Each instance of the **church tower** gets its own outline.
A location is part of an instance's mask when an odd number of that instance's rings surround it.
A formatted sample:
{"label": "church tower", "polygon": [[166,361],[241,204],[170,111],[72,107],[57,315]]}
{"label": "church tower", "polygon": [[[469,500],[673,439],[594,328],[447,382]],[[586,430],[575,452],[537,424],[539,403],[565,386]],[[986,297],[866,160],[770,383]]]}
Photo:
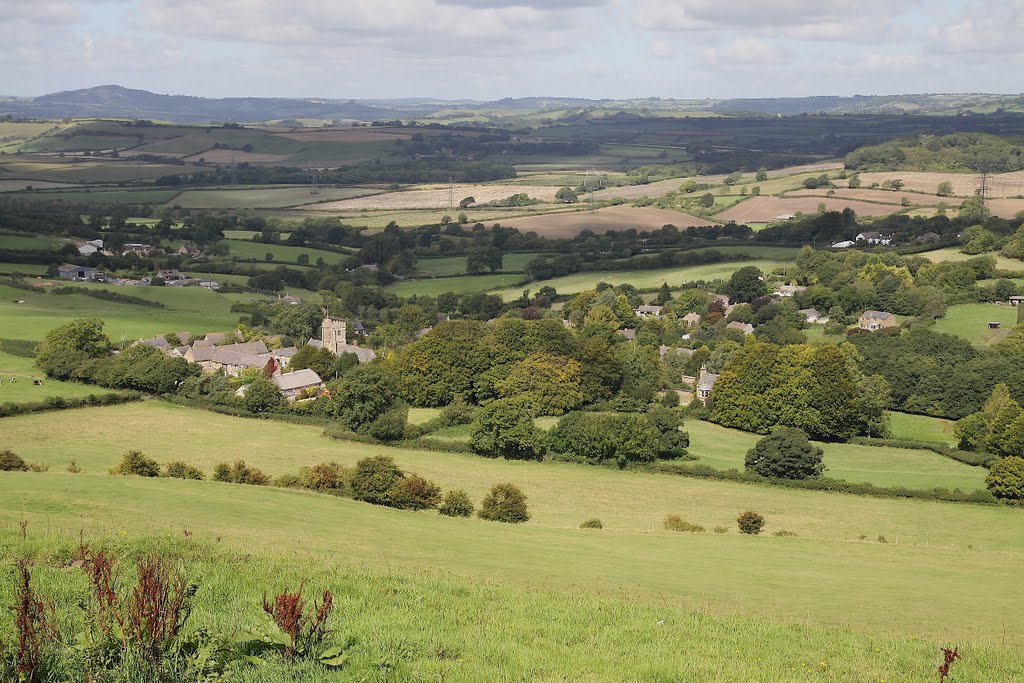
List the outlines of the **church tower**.
{"label": "church tower", "polygon": [[328,317],[323,320],[322,325],[322,336],[323,348],[328,349],[333,355],[339,355],[342,353],[341,349],[347,345],[347,323],[343,320],[332,319]]}

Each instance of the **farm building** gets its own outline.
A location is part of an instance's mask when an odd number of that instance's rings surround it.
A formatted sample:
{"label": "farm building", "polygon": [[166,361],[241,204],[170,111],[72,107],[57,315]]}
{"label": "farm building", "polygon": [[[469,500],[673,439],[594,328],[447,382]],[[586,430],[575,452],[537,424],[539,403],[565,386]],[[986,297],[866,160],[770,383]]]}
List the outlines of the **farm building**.
{"label": "farm building", "polygon": [[125,256],[132,254],[143,255],[149,255],[154,249],[154,247],[150,245],[138,243],[127,243],[123,245],[122,251],[122,255]]}
{"label": "farm building", "polygon": [[888,328],[898,327],[899,323],[893,314],[886,312],[870,310],[863,313],[858,320],[858,327],[863,330],[870,331],[875,331]]}
{"label": "farm building", "polygon": [[94,239],[86,242],[82,245],[78,247],[78,250],[81,255],[91,255],[100,252],[103,248],[103,239]]}
{"label": "farm building", "polygon": [[831,245],[831,248],[836,249],[845,249],[850,247],[855,246],[855,242],[848,240],[844,240]]}
{"label": "farm building", "polygon": [[70,264],[66,264],[58,267],[58,276],[63,279],[76,280],[104,280],[104,274],[95,268]]}
{"label": "farm building", "polygon": [[882,233],[873,231],[868,231],[858,234],[856,237],[856,241],[865,241],[869,244],[874,245],[887,245],[892,243],[892,235],[883,235]]}
{"label": "farm building", "polygon": [[308,390],[317,389],[323,385],[322,380],[316,372],[309,368],[282,374],[276,374],[271,377],[271,381],[276,385],[282,394],[290,401],[294,401],[300,393]]}
{"label": "farm building", "polygon": [[784,284],[777,287],[776,294],[781,297],[792,297],[806,289],[806,287]]}
{"label": "farm building", "polygon": [[634,312],[638,317],[645,318],[660,318],[664,307],[653,305],[643,305],[636,308]]}
{"label": "farm building", "polygon": [[1024,296],[1011,296],[1007,298],[1010,305],[1015,307],[1019,306],[1024,305]]}
{"label": "farm building", "polygon": [[291,359],[298,351],[297,347],[291,346],[293,347],[286,347],[272,350],[270,353],[272,357],[276,360],[280,367],[284,368],[287,367]]}

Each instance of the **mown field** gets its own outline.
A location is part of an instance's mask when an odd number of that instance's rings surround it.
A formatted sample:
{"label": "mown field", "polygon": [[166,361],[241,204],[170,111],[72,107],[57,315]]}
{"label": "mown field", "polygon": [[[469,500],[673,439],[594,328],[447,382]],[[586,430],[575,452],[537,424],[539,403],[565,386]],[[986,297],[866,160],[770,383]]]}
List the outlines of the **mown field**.
{"label": "mown field", "polygon": [[926,258],[934,262],[954,261],[955,262],[962,261],[974,258],[978,256],[990,256],[996,258],[996,267],[999,269],[1019,272],[1024,274],[1024,261],[1008,258],[995,253],[976,255],[965,254],[955,247],[951,247],[930,251],[922,252],[918,255]]}
{"label": "mown field", "polygon": [[329,187],[321,188],[318,194],[312,194],[309,186],[268,186],[261,188],[245,188],[241,189],[221,188],[190,190],[183,192],[175,198],[173,204],[188,208],[205,208],[216,209],[239,208],[271,208],[290,207],[370,195],[380,191],[366,188],[339,188]]}
{"label": "mown field", "polygon": [[[417,262],[417,266],[421,271],[428,272],[435,276],[448,276],[465,274],[467,257],[462,255],[457,257],[427,258],[421,259]],[[520,273],[524,271],[527,263],[540,256],[549,255],[538,253],[507,253],[503,255],[501,272],[509,272]]]}
{"label": "mown field", "polygon": [[[943,316],[937,319],[933,329],[938,332],[959,336],[977,345],[990,345],[998,342],[1009,334],[1016,323],[1017,310],[1009,305],[1000,305],[988,303],[979,303],[950,306]],[[990,329],[989,322],[1000,322],[1000,329]]]}
{"label": "mown field", "polygon": [[891,431],[893,439],[942,443],[955,447],[958,440],[954,433],[955,421],[922,415],[917,415],[892,411],[888,411]]}
{"label": "mown field", "polygon": [[[106,393],[110,390],[88,385],[45,379],[44,373],[35,366],[33,359],[13,355],[0,350],[0,404],[11,402],[15,403],[40,402],[51,396],[60,396],[65,398],[82,397],[92,394]],[[33,384],[33,380],[44,380],[43,385],[39,386]],[[15,381],[11,382],[12,377]]]}
{"label": "mown field", "polygon": [[[490,290],[502,287],[511,287],[523,277],[521,274],[510,273],[506,274],[478,275],[402,281],[386,288],[399,296],[407,297],[415,295],[435,297],[446,292],[465,293]],[[534,290],[547,283],[540,284],[534,287],[535,282],[525,286]],[[521,293],[521,289],[516,288],[516,297]]]}
{"label": "mown field", "polygon": [[283,245],[272,245],[246,240],[227,239],[220,242],[228,246],[230,255],[238,259],[265,261],[265,257],[268,252],[274,256],[272,262],[295,263],[300,255],[305,254],[309,256],[310,264],[315,264],[318,258],[322,258],[329,263],[336,263],[344,259],[347,255],[331,251],[327,251],[304,247],[298,247]]}
{"label": "mown field", "polygon": [[[460,655],[445,663],[448,680],[480,680],[480,669],[495,672],[487,680],[675,680],[680,671],[694,671],[695,680],[739,680],[931,680],[939,645],[959,645],[967,654],[957,680],[1014,680],[1024,644],[1024,594],[1014,589],[1023,568],[1024,532],[1019,510],[999,507],[871,498],[619,471],[578,465],[503,461],[458,454],[404,450],[324,439],[314,427],[232,418],[155,402],[5,418],[0,446],[54,465],[50,473],[0,475],[1,552],[13,553],[17,520],[25,518],[42,547],[73,546],[79,532],[134,548],[140,535],[180,552],[184,528],[200,544],[192,574],[201,583],[197,624],[250,624],[249,606],[266,589],[305,579],[310,590],[328,584],[344,598],[339,627],[359,635],[357,650],[391,642],[414,672],[406,680],[424,680],[437,673],[433,648],[453,639]],[[162,460],[185,459],[209,471],[216,462],[241,457],[275,475],[328,459],[348,464],[365,455],[390,454],[403,467],[468,492],[476,501],[496,481],[513,481],[528,494],[532,520],[518,527],[392,510],[312,493],[213,483],[109,477],[103,474],[130,447]],[[750,538],[736,533],[734,516],[746,508],[760,511],[768,520],[765,536]],[[661,519],[672,512],[707,527],[706,534],[675,534],[661,530]],[[586,517],[601,517],[606,529],[586,532],[576,528]],[[60,472],[72,456],[87,474]],[[414,604],[434,630],[413,625]],[[494,623],[479,613],[505,615],[496,631],[481,625]],[[45,570],[45,580],[60,584],[65,570]],[[641,628],[622,641],[608,632],[633,627]],[[677,651],[681,637],[705,657]],[[520,606],[536,601],[551,606],[532,613]],[[783,528],[798,535],[789,539],[770,536]],[[725,534],[710,533],[713,525],[728,527]]]}
{"label": "mown field", "polygon": [[[32,292],[0,285],[0,337],[40,341],[49,330],[79,318],[94,317],[106,320],[106,333],[116,340],[124,336],[127,341],[170,332],[187,331],[197,333],[229,330],[237,326],[239,314],[229,312],[232,304],[257,298],[250,294],[221,294],[198,288],[133,287],[77,284],[82,287],[105,288],[120,293],[165,303],[166,308],[153,308],[106,301],[83,295],[56,295]],[[23,304],[14,304],[13,300],[22,300]]]}
{"label": "mown field", "polygon": [[49,251],[56,250],[62,247],[67,241],[52,237],[44,236],[0,234],[0,249],[34,250],[43,251]]}

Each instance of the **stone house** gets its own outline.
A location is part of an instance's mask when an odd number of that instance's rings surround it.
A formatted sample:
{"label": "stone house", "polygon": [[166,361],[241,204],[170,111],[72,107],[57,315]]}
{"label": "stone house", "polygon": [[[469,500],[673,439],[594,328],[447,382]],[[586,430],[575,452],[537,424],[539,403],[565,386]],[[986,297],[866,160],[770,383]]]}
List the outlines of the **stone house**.
{"label": "stone house", "polygon": [[710,400],[713,388],[718,376],[717,374],[708,372],[706,365],[702,365],[700,369],[695,388],[697,397],[703,405],[707,406]]}
{"label": "stone house", "polygon": [[858,318],[858,326],[861,330],[870,331],[898,327],[899,323],[895,316],[887,312],[870,310],[865,312]]}
{"label": "stone house", "polygon": [[806,322],[813,324],[818,323],[821,319],[821,314],[816,309],[812,308],[808,308],[806,309],[800,309],[798,312],[804,316]]}
{"label": "stone house", "polygon": [[749,335],[754,332],[754,328],[751,324],[738,321],[732,321],[726,325],[726,330],[737,330],[741,332],[745,335]]}
{"label": "stone house", "polygon": [[277,374],[271,377],[271,381],[277,386],[282,395],[290,401],[294,401],[301,392],[313,389],[317,389],[323,386],[322,380],[316,372],[309,368],[287,373]]}
{"label": "stone house", "polygon": [[682,317],[682,320],[690,327],[696,327],[700,326],[702,319],[701,315],[695,312],[691,312]]}

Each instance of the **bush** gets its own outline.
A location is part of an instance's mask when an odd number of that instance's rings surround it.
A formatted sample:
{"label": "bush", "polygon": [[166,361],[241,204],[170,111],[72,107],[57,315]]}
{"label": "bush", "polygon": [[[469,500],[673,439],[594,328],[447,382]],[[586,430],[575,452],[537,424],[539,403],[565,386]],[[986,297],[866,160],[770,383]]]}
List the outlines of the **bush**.
{"label": "bush", "polygon": [[67,472],[75,474],[83,472],[82,470],[77,464],[76,459],[71,459],[66,469]]}
{"label": "bush", "polygon": [[446,516],[455,517],[470,517],[474,511],[474,506],[468,494],[463,489],[447,491],[438,509],[439,513]]}
{"label": "bush", "polygon": [[380,441],[397,441],[405,438],[408,406],[402,406],[383,413],[367,426],[367,432],[374,438]]}
{"label": "bush", "polygon": [[485,520],[509,523],[520,523],[528,521],[529,517],[527,509],[525,494],[516,486],[510,483],[502,483],[493,486],[489,494],[483,499],[478,516]]}
{"label": "bush", "polygon": [[358,460],[351,484],[354,497],[358,500],[380,505],[393,506],[395,490],[405,474],[397,466],[392,458],[388,456],[377,456]]}
{"label": "bush", "polygon": [[701,533],[705,531],[704,527],[699,525],[688,522],[678,515],[672,514],[665,517],[663,524],[664,528],[669,531]]}
{"label": "bush", "polygon": [[738,526],[741,533],[753,535],[760,534],[763,529],[765,522],[764,517],[757,513],[752,511],[747,511],[740,514],[737,519]]}
{"label": "bush", "polygon": [[285,474],[277,478],[274,482],[274,486],[282,488],[304,488],[303,480],[298,475],[292,474]]}
{"label": "bush", "polygon": [[746,470],[763,476],[790,479],[818,479],[826,468],[822,462],[823,450],[811,444],[803,430],[792,428],[782,428],[776,430],[771,434],[759,440],[755,446],[747,452],[745,461]]}
{"label": "bush", "polygon": [[158,477],[160,474],[160,466],[156,461],[145,456],[139,450],[131,450],[125,453],[120,464],[115,468],[111,470],[111,474],[116,475],[129,476]]}
{"label": "bush", "polygon": [[532,413],[524,402],[514,399],[501,399],[493,402],[479,411],[474,422],[470,443],[474,451],[480,454],[495,457],[502,456],[508,459],[541,459],[546,451],[546,442],[544,433],[534,425]]}
{"label": "bush", "polygon": [[299,486],[320,492],[344,490],[350,486],[353,475],[352,471],[334,462],[317,464],[310,468],[303,468],[298,475]]}
{"label": "bush", "polygon": [[214,470],[213,480],[220,482],[244,484],[263,486],[269,485],[270,481],[269,477],[257,468],[252,468],[247,465],[245,461],[240,459],[230,465],[225,462],[219,463]]}
{"label": "bush", "polygon": [[600,519],[596,518],[592,518],[585,521],[580,525],[579,529],[603,529],[603,525]]}
{"label": "bush", "polygon": [[175,461],[165,465],[164,476],[169,478],[173,478],[193,480],[204,480],[206,475],[198,468],[182,461]]}
{"label": "bush", "polygon": [[1017,456],[1008,456],[995,461],[985,481],[989,491],[998,498],[1012,500],[1024,500],[1024,458]]}
{"label": "bush", "polygon": [[11,450],[0,451],[0,471],[28,471],[29,468],[25,461]]}
{"label": "bush", "polygon": [[438,419],[442,427],[452,427],[472,423],[475,415],[476,409],[458,395],[450,404],[443,409]]}
{"label": "bush", "polygon": [[796,537],[797,533],[786,530],[780,530],[773,533],[772,535],[776,537]]}
{"label": "bush", "polygon": [[719,525],[714,527],[713,530],[715,533],[722,534],[727,533],[728,530],[727,527]]}
{"label": "bush", "polygon": [[398,508],[412,510],[432,509],[437,507],[441,500],[441,490],[435,483],[418,475],[408,475],[398,481],[393,494],[393,505]]}

